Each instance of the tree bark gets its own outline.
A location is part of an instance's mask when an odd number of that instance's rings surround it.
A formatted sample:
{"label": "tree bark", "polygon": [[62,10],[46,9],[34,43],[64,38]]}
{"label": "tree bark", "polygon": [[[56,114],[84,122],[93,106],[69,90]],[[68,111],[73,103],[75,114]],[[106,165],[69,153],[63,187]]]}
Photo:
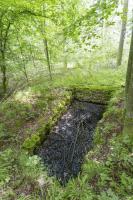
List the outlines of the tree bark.
{"label": "tree bark", "polygon": [[43,39],[45,50],[45,52],[47,63],[48,68],[49,72],[50,80],[52,80],[52,74],[51,69],[50,58],[49,54],[48,43],[46,38]]}
{"label": "tree bark", "polygon": [[20,40],[18,34],[19,31],[17,27],[14,27],[15,29],[16,38],[18,43],[20,52],[22,59],[23,65],[22,63],[23,67],[23,72],[27,82],[29,85],[29,80],[26,68],[25,59],[23,53],[23,49],[22,49]]}
{"label": "tree bark", "polygon": [[2,18],[0,24],[1,25],[0,30],[0,57],[1,61],[0,59],[1,64],[2,80],[3,93],[5,94],[7,91],[7,79],[6,70],[7,72],[6,65],[6,60],[5,56],[7,47],[8,36],[11,24],[10,20],[7,24],[7,26],[5,30],[5,34],[3,30]]}
{"label": "tree bark", "polygon": [[67,58],[65,56],[64,61],[64,69],[67,69],[68,65]]}
{"label": "tree bark", "polygon": [[1,53],[1,65],[2,79],[2,83],[3,93],[5,94],[7,90],[7,83],[6,70],[5,57],[5,55],[3,51]]}
{"label": "tree bark", "polygon": [[117,64],[118,68],[121,64],[122,62],[123,51],[124,45],[125,36],[126,32],[127,19],[128,9],[128,0],[124,0],[123,14],[122,25],[121,33],[120,38],[119,47],[118,51]]}
{"label": "tree bark", "polygon": [[130,49],[128,65],[126,79],[126,85],[125,94],[126,100],[125,117],[124,130],[124,134],[128,134],[131,138],[133,142],[133,27],[132,29],[132,35]]}
{"label": "tree bark", "polygon": [[36,68],[35,60],[35,56],[32,50],[32,46],[30,42],[29,46],[30,52],[30,56],[31,56],[34,68]]}
{"label": "tree bark", "polygon": [[64,59],[63,58],[64,64],[64,69],[66,70],[68,66],[67,52],[66,47],[66,37],[64,32],[63,36],[64,35],[63,43],[63,47]]}
{"label": "tree bark", "polygon": [[[46,35],[46,31],[45,30],[46,24],[45,19],[43,22],[41,32],[42,30],[43,39],[44,49],[47,62],[48,69],[50,78],[51,81],[52,79],[52,73],[51,66],[50,57],[48,43]],[[42,14],[46,13],[45,12],[45,5],[43,5]]]}

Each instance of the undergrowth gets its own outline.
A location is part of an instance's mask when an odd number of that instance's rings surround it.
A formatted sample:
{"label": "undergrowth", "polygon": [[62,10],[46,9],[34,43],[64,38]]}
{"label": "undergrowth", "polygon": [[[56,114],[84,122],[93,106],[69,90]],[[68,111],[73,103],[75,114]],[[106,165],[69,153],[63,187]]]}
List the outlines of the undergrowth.
{"label": "undergrowth", "polygon": [[45,83],[45,87],[46,85],[50,85],[53,87],[67,87],[83,85],[93,85],[100,86],[98,85],[115,86],[120,86],[125,84],[125,78],[124,80],[125,71],[125,67],[123,66],[120,67],[116,69],[117,68],[100,68],[92,67],[94,68],[87,67],[83,66],[85,67],[81,67],[70,69],[60,69],[60,73],[58,73],[54,74],[53,79],[49,84],[49,80],[40,75],[40,77],[35,80],[35,78],[31,83],[36,84],[34,83],[44,85],[44,79],[46,79]]}

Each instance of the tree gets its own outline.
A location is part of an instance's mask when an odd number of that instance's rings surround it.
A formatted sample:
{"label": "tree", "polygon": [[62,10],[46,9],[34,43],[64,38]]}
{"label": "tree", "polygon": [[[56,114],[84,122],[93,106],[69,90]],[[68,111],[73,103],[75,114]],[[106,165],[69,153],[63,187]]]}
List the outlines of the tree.
{"label": "tree", "polygon": [[123,14],[122,19],[122,26],[120,38],[119,47],[118,51],[117,64],[118,68],[120,66],[122,62],[123,50],[125,37],[126,31],[127,18],[128,10],[128,0],[124,0]]}
{"label": "tree", "polygon": [[[9,15],[9,12],[11,11],[1,10],[0,21],[0,65],[3,78],[2,76],[2,78],[3,92],[5,93],[7,88],[7,84],[6,69],[6,57],[7,43],[9,35],[9,33],[12,22],[14,15],[13,17],[12,11]],[[8,13],[8,17],[7,15]]]}
{"label": "tree", "polygon": [[50,80],[52,80],[52,73],[51,68],[50,57],[49,53],[48,42],[46,37],[45,26],[45,22],[44,25],[43,32],[44,36],[43,40],[44,46],[45,54],[47,62],[47,64],[49,72]]}
{"label": "tree", "polygon": [[27,15],[27,8],[23,7],[23,2],[20,3],[22,4],[16,4],[14,1],[10,0],[12,1],[2,2],[1,3],[0,10],[1,14],[0,15],[0,66],[2,74],[2,83],[3,93],[5,94],[7,90],[7,54],[9,47],[9,41],[13,32],[12,33],[12,29],[11,29],[14,24],[15,20],[16,22],[20,16],[26,13]]}
{"label": "tree", "polygon": [[[43,40],[45,52],[45,54],[47,62],[48,69],[50,78],[51,81],[52,79],[52,74],[51,67],[50,56],[48,42],[45,29],[46,25],[45,19],[42,25],[42,28]],[[45,13],[45,7],[43,4],[43,13]]]}
{"label": "tree", "polygon": [[126,79],[126,86],[125,93],[126,99],[126,103],[125,110],[126,108],[125,115],[124,132],[126,134],[127,134],[132,137],[133,140],[133,27],[132,29],[132,35],[130,49],[128,64]]}

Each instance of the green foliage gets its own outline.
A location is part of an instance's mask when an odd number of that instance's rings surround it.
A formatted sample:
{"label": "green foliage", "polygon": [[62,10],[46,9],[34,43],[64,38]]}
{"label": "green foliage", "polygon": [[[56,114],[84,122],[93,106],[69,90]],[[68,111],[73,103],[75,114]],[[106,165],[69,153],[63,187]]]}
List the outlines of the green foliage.
{"label": "green foliage", "polygon": [[37,180],[38,176],[39,177],[43,170],[43,166],[41,165],[40,158],[36,156],[29,156],[26,154],[22,152],[20,155],[19,160],[19,164],[22,171],[22,173],[24,177],[25,178],[29,180],[33,180],[33,181]]}
{"label": "green foliage", "polygon": [[0,152],[0,187],[4,186],[5,184],[9,183],[9,182],[11,178],[11,172],[13,163],[15,159],[14,159],[13,155],[13,151],[10,149],[8,149],[2,152]]}
{"label": "green foliage", "polygon": [[23,148],[27,149],[28,150],[33,150],[40,142],[40,138],[39,133],[36,133],[32,135],[31,138],[27,138],[24,142],[23,144]]}
{"label": "green foliage", "polygon": [[120,200],[118,196],[110,189],[106,192],[102,192],[100,196],[99,194],[98,200]]}
{"label": "green foliage", "polygon": [[133,178],[132,178],[125,173],[123,172],[121,176],[120,176],[122,187],[121,185],[122,190],[128,193],[131,193],[133,188]]}
{"label": "green foliage", "polygon": [[83,176],[85,177],[79,177],[75,180],[73,180],[68,183],[64,197],[65,200],[65,198],[67,199],[71,199],[76,200],[80,199],[83,200],[87,199],[89,200],[93,200],[94,196],[93,191],[92,193],[91,188],[88,187],[87,178],[87,176]]}
{"label": "green foliage", "polygon": [[22,195],[18,197],[18,200],[33,200],[35,198],[33,196],[29,196],[28,194],[28,196]]}
{"label": "green foliage", "polygon": [[91,181],[92,178],[95,177],[99,176],[99,173],[103,171],[103,165],[100,163],[99,162],[87,159],[86,160],[84,166],[83,164],[82,172],[87,178],[88,181]]}
{"label": "green foliage", "polygon": [[54,180],[50,187],[48,188],[47,195],[47,199],[50,200],[62,200],[64,197],[64,193],[63,189],[59,184],[57,181],[58,180]]}
{"label": "green foliage", "polygon": [[0,124],[0,141],[2,138],[6,138],[7,134],[5,126],[2,124]]}
{"label": "green foliage", "polygon": [[3,190],[2,196],[2,200],[10,200],[15,199],[16,195],[14,191],[10,188],[9,188],[5,191]]}

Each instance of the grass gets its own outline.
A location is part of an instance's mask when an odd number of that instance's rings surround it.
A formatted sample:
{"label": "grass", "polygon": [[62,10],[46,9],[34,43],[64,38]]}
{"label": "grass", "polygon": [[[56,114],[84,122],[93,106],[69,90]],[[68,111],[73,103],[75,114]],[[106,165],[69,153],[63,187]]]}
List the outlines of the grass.
{"label": "grass", "polygon": [[[58,73],[53,74],[53,78],[52,82],[49,83],[49,79],[43,76],[43,75],[36,79],[36,80],[37,85],[38,83],[44,85],[44,81],[46,78],[45,85],[50,85],[53,87],[69,87],[83,85],[94,85],[98,86],[102,85],[109,86],[120,86],[125,84],[125,67],[122,66],[117,69],[115,67],[114,69],[108,68],[102,68],[96,69],[95,67],[91,69],[87,67],[85,67],[79,68],[81,67],[70,69],[60,69],[60,72]],[[35,82],[35,78],[33,81],[33,85]]]}

